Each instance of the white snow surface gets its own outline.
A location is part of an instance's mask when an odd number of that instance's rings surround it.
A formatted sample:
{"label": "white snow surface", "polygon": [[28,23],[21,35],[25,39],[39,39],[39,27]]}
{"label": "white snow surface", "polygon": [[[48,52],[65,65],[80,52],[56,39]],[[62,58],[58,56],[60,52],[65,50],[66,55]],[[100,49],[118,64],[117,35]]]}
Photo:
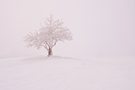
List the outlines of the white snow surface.
{"label": "white snow surface", "polygon": [[14,58],[0,59],[0,90],[135,90],[135,58],[131,57],[125,58],[91,58],[87,60],[85,59],[80,59],[64,57],[55,56],[47,58],[48,57],[41,56],[40,57]]}

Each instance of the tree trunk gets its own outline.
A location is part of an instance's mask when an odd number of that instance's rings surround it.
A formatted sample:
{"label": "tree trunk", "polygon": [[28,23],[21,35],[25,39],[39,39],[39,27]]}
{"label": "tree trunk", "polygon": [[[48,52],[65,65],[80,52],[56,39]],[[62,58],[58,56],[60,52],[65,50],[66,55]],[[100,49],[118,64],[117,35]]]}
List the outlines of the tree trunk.
{"label": "tree trunk", "polygon": [[53,55],[52,48],[49,48],[48,51],[48,57]]}

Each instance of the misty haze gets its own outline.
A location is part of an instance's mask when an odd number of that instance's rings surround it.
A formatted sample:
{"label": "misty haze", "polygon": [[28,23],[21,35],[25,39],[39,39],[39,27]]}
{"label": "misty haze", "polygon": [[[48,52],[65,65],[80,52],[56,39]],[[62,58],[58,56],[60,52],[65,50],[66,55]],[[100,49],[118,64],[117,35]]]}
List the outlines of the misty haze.
{"label": "misty haze", "polygon": [[[0,90],[135,90],[135,85],[134,87],[135,79],[135,39],[135,0],[0,0],[0,42]],[[49,15],[53,15],[60,20],[62,20],[67,28],[62,27],[63,30],[69,30],[72,34],[67,33],[67,31],[63,31],[64,34],[59,34],[61,37],[55,35],[47,36],[48,34],[40,32],[38,36],[39,39],[34,43],[30,42],[31,38],[27,38],[30,45],[31,43],[37,48],[28,48],[25,41],[26,37],[25,36],[29,33],[36,32],[44,26],[45,21]],[[45,48],[39,48],[43,44]],[[42,42],[49,42],[49,45]],[[34,38],[35,33],[31,34]],[[57,40],[63,41],[58,43]],[[69,42],[64,40],[71,40]],[[53,45],[56,47],[52,49]],[[52,57],[47,57],[47,55],[50,56]]]}

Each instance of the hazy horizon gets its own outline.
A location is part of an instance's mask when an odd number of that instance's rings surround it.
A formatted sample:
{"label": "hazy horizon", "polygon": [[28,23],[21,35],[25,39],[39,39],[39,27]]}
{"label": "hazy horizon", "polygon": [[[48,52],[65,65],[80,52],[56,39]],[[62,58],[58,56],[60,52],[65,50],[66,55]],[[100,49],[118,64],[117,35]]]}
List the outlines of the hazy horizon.
{"label": "hazy horizon", "polygon": [[57,18],[61,18],[64,22],[65,26],[67,26],[73,34],[73,40],[69,42],[59,43],[58,43],[54,49],[54,55],[74,57],[78,57],[80,56],[84,57],[97,56],[135,56],[135,1],[133,0],[0,0],[0,31],[1,29],[0,38],[1,43],[0,46],[0,57],[9,56],[27,56],[42,55],[46,55],[46,50],[42,49],[41,50],[37,50],[33,48],[29,48],[25,47],[25,43],[23,40],[26,34],[29,32],[39,29],[41,24],[43,24],[44,20],[51,14],[52,14]]}

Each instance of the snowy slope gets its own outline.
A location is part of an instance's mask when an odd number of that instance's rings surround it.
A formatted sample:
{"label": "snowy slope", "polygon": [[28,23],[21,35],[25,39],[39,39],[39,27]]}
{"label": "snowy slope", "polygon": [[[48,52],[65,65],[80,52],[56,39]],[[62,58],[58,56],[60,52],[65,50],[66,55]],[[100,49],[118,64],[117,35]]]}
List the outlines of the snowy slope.
{"label": "snowy slope", "polygon": [[135,58],[92,58],[88,60],[82,60],[78,59],[61,57],[55,57],[51,57],[50,58],[44,57],[24,58],[16,58],[4,59],[0,59],[0,90],[135,90],[135,62]]}

